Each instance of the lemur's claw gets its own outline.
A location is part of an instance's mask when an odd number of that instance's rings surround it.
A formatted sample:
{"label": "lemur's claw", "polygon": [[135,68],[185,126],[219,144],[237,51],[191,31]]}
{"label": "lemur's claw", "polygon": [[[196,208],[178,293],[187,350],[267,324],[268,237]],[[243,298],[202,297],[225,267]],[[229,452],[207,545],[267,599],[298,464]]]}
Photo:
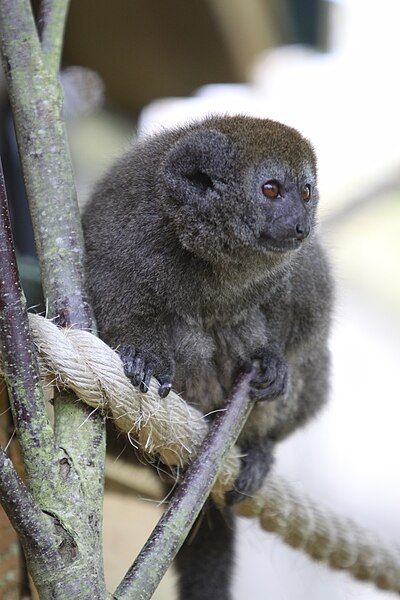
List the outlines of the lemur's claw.
{"label": "lemur's claw", "polygon": [[287,392],[288,376],[288,367],[286,361],[282,358],[271,352],[267,349],[261,349],[255,353],[252,357],[258,365],[258,370],[255,376],[250,383],[250,398],[256,401],[269,400],[273,400],[279,396],[283,395]]}
{"label": "lemur's claw", "polygon": [[160,383],[158,393],[161,398],[165,398],[172,388],[171,376],[166,374],[157,374],[156,366],[157,362],[156,358],[149,353],[147,353],[130,345],[122,345],[119,349],[119,353],[124,369],[125,374],[131,381],[134,386],[139,388],[142,393],[146,393],[149,388],[151,377],[154,375]]}

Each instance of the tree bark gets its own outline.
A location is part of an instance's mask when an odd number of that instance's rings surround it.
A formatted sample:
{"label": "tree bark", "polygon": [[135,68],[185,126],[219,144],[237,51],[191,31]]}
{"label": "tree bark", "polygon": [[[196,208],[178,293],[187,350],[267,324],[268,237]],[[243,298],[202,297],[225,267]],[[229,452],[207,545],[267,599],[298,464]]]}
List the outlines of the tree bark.
{"label": "tree bark", "polygon": [[[43,50],[40,43],[29,0],[0,0],[0,28],[2,57],[14,119],[24,178],[33,223],[45,297],[49,316],[56,318],[59,325],[93,329],[92,313],[84,291],[83,278],[83,241],[72,171],[64,124],[61,116],[62,96],[55,69],[60,56],[62,27],[59,10],[65,14],[68,2],[56,0],[46,1],[42,24]],[[105,445],[104,418],[99,412],[94,414],[70,394],[67,399],[55,401],[56,423],[55,444],[47,434],[47,426],[38,424],[39,412],[33,413],[23,400],[15,413],[25,436],[41,438],[37,458],[33,451],[26,456],[25,467],[32,472],[29,483],[34,499],[55,528],[56,538],[53,542],[57,553],[39,566],[37,553],[25,549],[30,570],[41,598],[102,598],[106,596],[103,571],[102,548],[102,507]],[[32,461],[41,464],[48,461],[48,480],[35,476]],[[4,504],[11,501],[4,488],[11,485],[11,471],[7,461],[2,461],[9,477],[2,487]],[[10,373],[20,367],[18,351]],[[29,333],[22,322],[18,326],[21,336]],[[20,314],[25,310],[19,297]],[[36,407],[40,405],[39,396],[35,396]],[[50,450],[53,442],[54,456]]]}

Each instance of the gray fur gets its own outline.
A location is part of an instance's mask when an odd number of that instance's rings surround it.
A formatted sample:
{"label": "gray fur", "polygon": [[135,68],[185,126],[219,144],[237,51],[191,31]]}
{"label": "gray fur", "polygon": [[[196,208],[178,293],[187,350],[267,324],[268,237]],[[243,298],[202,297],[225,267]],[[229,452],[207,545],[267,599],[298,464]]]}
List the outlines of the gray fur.
{"label": "gray fur", "polygon": [[[309,143],[295,130],[273,121],[240,117],[212,117],[204,121],[140,141],[116,163],[97,186],[84,216],[87,257],[87,280],[102,338],[112,346],[123,344],[126,369],[135,384],[145,385],[152,373],[160,380],[160,395],[168,393],[170,383],[189,402],[206,412],[222,407],[240,366],[257,359],[260,370],[250,392],[257,401],[239,440],[246,455],[235,492],[226,499],[233,502],[256,490],[271,465],[273,445],[312,417],[325,401],[328,393],[329,357],[327,345],[332,301],[332,284],[327,260],[319,242],[316,223],[317,192],[315,155]],[[261,185],[271,179],[281,182],[283,197],[272,200],[263,195]],[[207,549],[198,542],[199,554],[190,550],[191,561],[206,564]],[[306,184],[311,184],[311,201],[304,203],[299,190]],[[207,597],[204,590],[184,596],[185,600]],[[311,233],[306,239],[300,239],[295,232],[296,227]],[[217,600],[230,597],[227,590],[218,594],[207,594]],[[213,560],[209,565],[210,573],[224,568]]]}

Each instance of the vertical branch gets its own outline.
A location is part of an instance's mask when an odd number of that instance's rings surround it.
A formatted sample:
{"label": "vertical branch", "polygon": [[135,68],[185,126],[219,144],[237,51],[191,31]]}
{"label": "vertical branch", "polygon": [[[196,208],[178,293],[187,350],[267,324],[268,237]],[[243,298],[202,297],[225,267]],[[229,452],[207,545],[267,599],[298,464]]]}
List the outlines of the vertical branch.
{"label": "vertical branch", "polygon": [[254,375],[254,370],[241,376],[231,394],[224,412],[218,413],[214,421],[198,455],[187,469],[183,482],[175,493],[168,507],[137,558],[114,594],[116,600],[147,600],[151,598],[155,590],[187,536],[214,484],[223,461],[231,449],[246,421],[253,404],[248,395],[249,382]]}
{"label": "vertical branch", "polygon": [[0,0],[0,24],[2,56],[15,125],[25,184],[31,212],[41,269],[43,288],[51,316],[56,316],[62,325],[73,325],[87,328],[92,326],[91,313],[83,289],[83,239],[71,164],[64,125],[61,115],[62,93],[57,78],[49,70],[43,59],[29,0]]}
{"label": "vertical branch", "polygon": [[56,474],[54,460],[56,455],[52,429],[48,420],[43,397],[34,347],[30,339],[28,320],[23,293],[20,284],[12,239],[4,179],[0,161],[0,332],[0,346],[4,375],[7,385],[12,412],[22,451],[27,478],[30,486],[40,498],[53,491],[53,485]]}
{"label": "vertical branch", "polygon": [[[29,0],[0,0],[0,27],[3,60],[15,124],[25,183],[32,217],[45,297],[48,304],[49,315],[55,317],[60,325],[67,326],[71,325],[87,329],[93,327],[92,314],[84,291],[83,278],[83,239],[71,164],[64,126],[61,115],[61,91],[56,76],[50,73],[43,59]],[[72,428],[67,420],[63,419],[63,443],[68,452],[70,443],[76,447],[88,440],[95,456],[86,469],[89,480],[94,469],[101,476],[94,479],[98,482],[89,501],[95,505],[100,513],[104,464],[103,421],[100,414],[95,414],[78,430]],[[82,424],[88,416],[89,409],[80,404],[76,409],[80,414]],[[63,404],[57,403],[57,412],[64,412]]]}
{"label": "vertical branch", "polygon": [[57,75],[60,65],[62,48],[62,44],[67,14],[69,6],[69,0],[42,0],[40,6],[38,20],[38,30],[43,54],[47,62],[49,70]]}
{"label": "vertical branch", "polygon": [[[0,32],[2,57],[13,115],[25,184],[30,207],[41,270],[43,288],[49,315],[55,318],[59,325],[93,329],[92,314],[84,291],[83,278],[83,239],[71,164],[64,125],[61,115],[62,96],[57,77],[42,52],[29,0],[0,0]],[[47,571],[46,576],[38,575],[43,598],[67,598],[78,597],[83,600],[105,596],[101,539],[105,441],[103,416],[99,413],[90,414],[90,409],[79,403],[70,393],[68,401],[63,402],[56,400],[57,442],[64,454],[58,465],[57,494],[47,498],[46,510],[56,516],[60,528],[65,532],[73,532],[73,543],[62,547],[68,558],[64,571]],[[62,4],[47,2],[48,11],[42,12],[43,24],[42,31],[44,47],[55,56],[61,47],[61,38],[60,13],[51,11]]]}

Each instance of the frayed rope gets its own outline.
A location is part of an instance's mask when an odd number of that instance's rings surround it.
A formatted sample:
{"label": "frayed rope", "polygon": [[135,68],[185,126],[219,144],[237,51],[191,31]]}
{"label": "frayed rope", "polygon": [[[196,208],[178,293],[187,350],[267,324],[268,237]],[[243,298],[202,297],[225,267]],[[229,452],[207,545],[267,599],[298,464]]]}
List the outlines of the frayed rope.
{"label": "frayed rope", "polygon": [[[119,356],[101,340],[90,333],[72,328],[60,329],[49,319],[30,313],[29,318],[32,337],[37,348],[41,377],[50,385],[73,390],[80,400],[95,408],[102,408],[110,415],[121,430],[135,439],[142,450],[148,454],[160,457],[164,463],[171,465],[184,465],[196,454],[208,430],[208,425],[202,413],[189,405],[173,390],[164,401],[157,395],[158,383],[152,379],[148,394],[143,394],[132,386],[125,374]],[[400,593],[400,546],[386,543],[351,520],[337,516],[328,509],[323,509],[293,485],[277,476],[269,475],[258,492],[236,506],[237,514],[248,517],[258,517],[262,528],[279,535],[285,543],[306,553],[312,558],[329,564],[332,568],[346,570],[358,579],[373,582],[377,587]],[[213,493],[217,501],[221,502],[225,492],[232,488],[240,467],[239,450],[234,448],[221,468]]]}

